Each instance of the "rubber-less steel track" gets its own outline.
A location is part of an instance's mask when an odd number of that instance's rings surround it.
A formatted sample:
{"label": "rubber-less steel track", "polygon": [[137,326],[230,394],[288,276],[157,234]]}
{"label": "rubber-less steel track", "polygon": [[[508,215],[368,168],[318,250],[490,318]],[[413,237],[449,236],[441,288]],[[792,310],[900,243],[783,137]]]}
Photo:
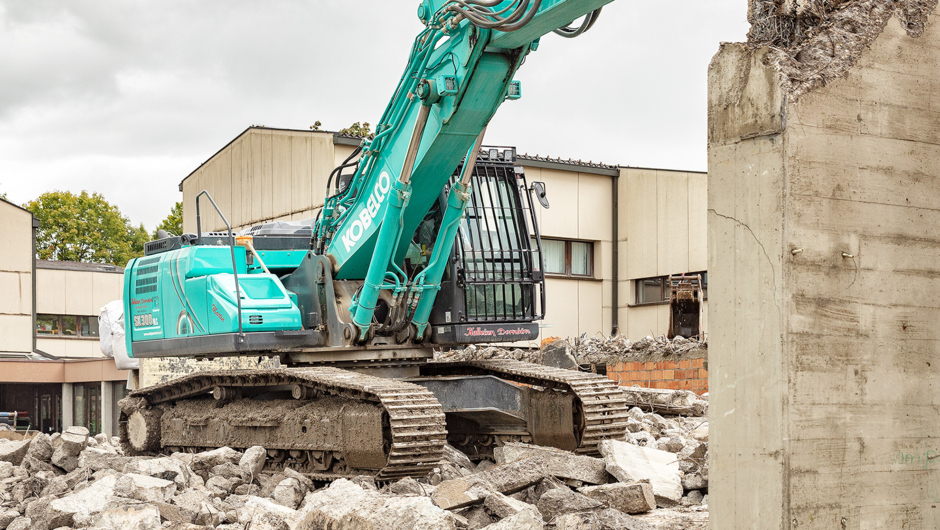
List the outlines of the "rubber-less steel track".
{"label": "rubber-less steel track", "polygon": [[597,456],[599,442],[604,439],[622,439],[626,428],[627,412],[627,401],[618,385],[605,377],[594,374],[545,366],[536,364],[512,360],[487,360],[483,361],[440,362],[428,363],[427,368],[430,373],[438,372],[491,375],[510,381],[549,388],[569,391],[575,394],[580,403],[582,417],[580,426],[575,426],[580,437],[576,453]]}
{"label": "rubber-less steel track", "polygon": [[[391,480],[408,476],[424,476],[435,467],[442,458],[446,437],[445,417],[440,404],[431,392],[422,387],[405,382],[371,376],[330,367],[259,370],[233,370],[195,373],[173,381],[132,392],[131,397],[143,397],[152,406],[204,395],[218,387],[236,388],[296,386],[314,390],[322,394],[333,395],[373,403],[381,406],[387,414],[391,439],[385,468],[369,473],[379,480]],[[328,473],[309,473],[315,480],[329,480],[348,475]],[[381,438],[384,433],[376,432],[373,436]],[[360,469],[355,474],[366,474]]]}

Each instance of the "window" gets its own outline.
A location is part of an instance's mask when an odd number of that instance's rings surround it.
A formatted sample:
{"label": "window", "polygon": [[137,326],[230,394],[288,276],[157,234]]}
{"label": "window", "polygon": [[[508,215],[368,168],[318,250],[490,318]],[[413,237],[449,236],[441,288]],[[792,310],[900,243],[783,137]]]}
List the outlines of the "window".
{"label": "window", "polygon": [[545,273],[549,275],[594,278],[593,266],[593,242],[549,239],[542,239],[542,250]]}
{"label": "window", "polygon": [[60,315],[38,314],[36,320],[36,336],[45,337],[49,336],[71,338],[77,337],[88,338],[97,338],[99,334],[98,322],[97,317],[66,315]]}
{"label": "window", "polygon": [[73,420],[75,425],[87,427],[91,434],[96,434],[101,432],[101,383],[75,383],[73,387]]}
{"label": "window", "polygon": [[[655,303],[668,302],[670,298],[670,288],[668,280],[669,276],[661,276],[649,278],[637,279],[635,284],[636,300],[636,304],[650,304]],[[707,271],[699,271],[685,274],[689,276],[699,275],[701,279],[701,284],[703,295],[703,300],[707,298]]]}

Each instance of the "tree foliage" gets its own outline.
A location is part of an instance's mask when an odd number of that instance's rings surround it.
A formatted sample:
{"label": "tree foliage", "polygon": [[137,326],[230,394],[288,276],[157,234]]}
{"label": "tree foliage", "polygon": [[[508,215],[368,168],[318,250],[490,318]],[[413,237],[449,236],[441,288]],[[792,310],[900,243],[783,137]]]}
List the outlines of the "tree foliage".
{"label": "tree foliage", "polygon": [[40,259],[105,263],[123,266],[132,258],[142,255],[144,244],[151,238],[142,224],[137,227],[132,226],[129,220],[123,216],[117,207],[109,203],[99,193],[89,194],[84,191],[77,195],[67,191],[54,191],[42,194],[36,199],[24,205],[41,222],[36,237],[37,254]]}
{"label": "tree foliage", "polygon": [[340,130],[338,134],[361,137],[374,138],[374,134],[371,130],[369,122],[364,122],[360,124],[360,122],[356,122],[349,127]]}
{"label": "tree foliage", "polygon": [[152,235],[153,240],[157,240],[157,232],[160,230],[165,230],[168,234],[177,236],[182,234],[183,215],[182,202],[176,202],[172,208],[168,216],[159,224],[157,226]]}

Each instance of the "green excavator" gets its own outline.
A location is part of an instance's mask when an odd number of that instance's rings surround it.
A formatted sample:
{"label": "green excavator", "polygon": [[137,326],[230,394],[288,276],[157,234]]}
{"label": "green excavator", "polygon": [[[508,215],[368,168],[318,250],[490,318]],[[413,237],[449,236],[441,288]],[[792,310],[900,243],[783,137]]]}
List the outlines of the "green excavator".
{"label": "green excavator", "polygon": [[[509,441],[522,441],[595,455],[599,440],[623,436],[627,414],[622,392],[608,379],[592,374],[513,361],[433,362],[433,350],[475,343],[495,343],[536,339],[544,305],[544,280],[534,202],[548,206],[543,183],[528,185],[513,149],[482,146],[486,126],[504,101],[522,97],[514,74],[547,33],[575,37],[592,27],[607,0],[422,0],[417,13],[425,27],[416,38],[406,69],[375,131],[330,177],[324,207],[311,222],[261,224],[236,234],[205,190],[196,199],[197,232],[148,242],[145,255],[126,265],[123,296],[127,353],[134,358],[172,357],[277,356],[283,368],[200,372],[131,392],[121,403],[121,437],[127,452],[135,454],[262,446],[268,451],[267,469],[289,466],[319,480],[367,474],[381,480],[425,475],[440,462],[446,442],[479,459],[491,456],[493,447]],[[212,206],[228,228],[225,232],[202,232],[202,208]]]}

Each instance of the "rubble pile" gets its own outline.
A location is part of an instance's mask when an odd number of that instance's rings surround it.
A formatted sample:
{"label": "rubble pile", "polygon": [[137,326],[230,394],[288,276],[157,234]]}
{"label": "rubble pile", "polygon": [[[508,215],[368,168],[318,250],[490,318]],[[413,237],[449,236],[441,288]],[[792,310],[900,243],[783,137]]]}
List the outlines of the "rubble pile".
{"label": "rubble pile", "polygon": [[89,528],[208,530],[382,529],[386,528],[523,530],[528,529],[626,529],[707,528],[707,421],[700,417],[666,417],[632,407],[623,439],[602,442],[600,459],[556,449],[510,442],[494,449],[495,460],[476,463],[449,445],[439,466],[426,477],[381,484],[366,476],[320,484],[293,470],[262,471],[266,450],[256,446],[242,452],[225,447],[207,452],[141,457],[125,456],[117,439],[101,434],[91,437],[86,429],[73,426],[61,434],[41,435],[22,441],[0,440],[0,530],[62,530]]}
{"label": "rubble pile", "polygon": [[770,60],[783,75],[785,84],[794,99],[846,74],[862,54],[883,31],[892,17],[896,17],[908,35],[918,38],[924,31],[928,16],[936,8],[937,0],[908,0],[901,2],[889,0],[750,0],[748,16],[751,26],[748,36],[748,44],[753,47],[771,46]]}
{"label": "rubble pile", "polygon": [[[705,357],[707,353],[707,341],[677,337],[668,340],[665,336],[648,337],[635,341],[621,337],[608,337],[597,336],[575,339],[559,339],[546,344],[540,350],[506,349],[495,346],[487,346],[483,347],[471,345],[463,349],[435,352],[435,360],[446,361],[465,361],[499,359],[510,359],[567,368],[566,364],[595,365],[605,364],[609,365],[636,360],[674,360],[693,357]],[[572,359],[569,363],[565,362],[568,357]]]}

